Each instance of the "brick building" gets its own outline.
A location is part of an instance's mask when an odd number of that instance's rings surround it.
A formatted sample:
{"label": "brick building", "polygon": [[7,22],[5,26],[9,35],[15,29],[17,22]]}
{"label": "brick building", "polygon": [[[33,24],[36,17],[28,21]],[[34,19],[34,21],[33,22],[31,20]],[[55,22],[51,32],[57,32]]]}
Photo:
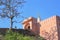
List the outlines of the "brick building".
{"label": "brick building", "polygon": [[48,40],[59,40],[60,38],[60,17],[58,16],[53,16],[49,18],[44,20],[40,20],[38,17],[37,19],[33,17],[29,17],[29,18],[24,20],[23,23],[23,29],[27,29],[33,32],[34,34],[39,35],[43,37]]}

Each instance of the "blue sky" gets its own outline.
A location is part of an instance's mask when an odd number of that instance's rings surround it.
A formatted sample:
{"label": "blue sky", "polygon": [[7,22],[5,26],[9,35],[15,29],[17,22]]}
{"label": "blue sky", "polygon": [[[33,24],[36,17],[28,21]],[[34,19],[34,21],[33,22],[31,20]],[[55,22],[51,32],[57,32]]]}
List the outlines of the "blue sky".
{"label": "blue sky", "polygon": [[[38,13],[39,14],[42,20],[43,20],[50,17],[54,15],[56,15],[60,16],[60,0],[26,0],[26,2],[23,7],[22,9],[23,11],[21,15],[23,15],[23,16],[28,18],[28,17],[32,16],[36,18],[38,17]],[[6,19],[0,19],[0,28],[4,28],[2,27],[6,28],[9,27],[9,18],[8,20]],[[16,24],[15,22],[14,26],[15,24],[18,28],[22,28],[22,24],[20,23]],[[21,19],[20,17],[19,20]],[[19,10],[20,10],[20,9],[19,8]]]}

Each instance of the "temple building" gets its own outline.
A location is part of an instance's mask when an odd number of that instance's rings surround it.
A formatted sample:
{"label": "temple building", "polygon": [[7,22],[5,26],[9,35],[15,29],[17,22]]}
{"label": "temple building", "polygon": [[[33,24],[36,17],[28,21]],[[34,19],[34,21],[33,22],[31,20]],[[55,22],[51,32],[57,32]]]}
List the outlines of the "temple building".
{"label": "temple building", "polygon": [[42,20],[39,18],[29,17],[29,18],[24,20],[22,24],[23,24],[23,29],[32,31],[35,35],[39,35],[46,39],[47,40],[60,40],[60,16],[53,16],[44,20]]}

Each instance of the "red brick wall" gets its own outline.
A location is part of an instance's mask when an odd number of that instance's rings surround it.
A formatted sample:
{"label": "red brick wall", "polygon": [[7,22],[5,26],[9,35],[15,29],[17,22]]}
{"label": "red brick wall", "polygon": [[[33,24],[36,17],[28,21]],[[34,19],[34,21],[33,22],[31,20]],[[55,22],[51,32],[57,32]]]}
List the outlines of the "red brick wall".
{"label": "red brick wall", "polygon": [[57,30],[57,26],[56,22],[57,24],[56,20],[56,16],[54,16],[52,17],[47,19],[40,22],[41,25],[40,30],[40,35],[47,39],[48,40],[58,40],[58,36],[56,35],[58,35]]}

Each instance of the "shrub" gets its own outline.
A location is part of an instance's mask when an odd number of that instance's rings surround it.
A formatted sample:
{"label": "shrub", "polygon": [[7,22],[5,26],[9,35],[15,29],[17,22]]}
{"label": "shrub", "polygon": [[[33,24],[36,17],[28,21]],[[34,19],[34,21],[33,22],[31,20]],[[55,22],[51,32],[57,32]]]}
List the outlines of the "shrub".
{"label": "shrub", "polygon": [[32,36],[24,36],[21,34],[17,32],[13,32],[9,30],[9,32],[8,30],[5,36],[4,35],[4,40],[39,40],[37,39],[42,40],[44,39],[41,37],[37,38]]}

